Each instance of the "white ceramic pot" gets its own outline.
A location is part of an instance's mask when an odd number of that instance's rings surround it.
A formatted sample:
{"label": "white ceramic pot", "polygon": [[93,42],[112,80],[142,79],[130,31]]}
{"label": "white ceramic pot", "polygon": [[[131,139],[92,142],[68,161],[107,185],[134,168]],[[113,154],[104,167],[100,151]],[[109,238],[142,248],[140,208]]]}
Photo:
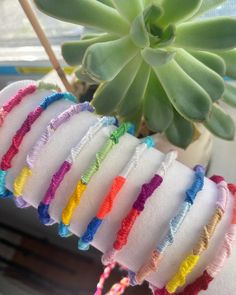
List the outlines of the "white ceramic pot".
{"label": "white ceramic pot", "polygon": [[202,126],[200,132],[201,134],[198,139],[188,146],[188,148],[184,150],[173,145],[169,142],[165,136],[166,135],[161,135],[159,134],[153,135],[153,137],[156,143],[156,148],[161,151],[165,153],[169,151],[171,149],[177,149],[179,154],[178,159],[181,162],[189,167],[193,168],[195,165],[200,164],[206,167],[208,166],[211,157],[213,140],[211,133],[205,128],[203,127]]}

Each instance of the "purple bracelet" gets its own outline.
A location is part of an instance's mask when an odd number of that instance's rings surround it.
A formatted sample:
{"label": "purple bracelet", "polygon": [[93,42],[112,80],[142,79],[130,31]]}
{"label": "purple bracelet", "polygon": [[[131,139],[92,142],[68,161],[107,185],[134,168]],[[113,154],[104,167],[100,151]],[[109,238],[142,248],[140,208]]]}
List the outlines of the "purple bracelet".
{"label": "purple bracelet", "polygon": [[68,109],[63,112],[56,118],[50,121],[49,125],[46,128],[39,139],[33,147],[29,153],[26,160],[26,164],[16,178],[13,186],[14,188],[14,200],[17,207],[21,208],[25,208],[30,206],[23,198],[23,194],[24,188],[29,178],[32,174],[32,170],[44,147],[51,139],[56,130],[63,124],[67,122],[75,115],[85,111],[94,112],[94,108],[88,102],[84,102],[84,103],[72,105]]}
{"label": "purple bracelet", "polygon": [[49,207],[51,203],[55,197],[57,190],[63,180],[65,176],[69,171],[71,169],[72,165],[83,149],[84,149],[94,136],[94,135],[100,131],[103,127],[111,125],[116,123],[116,119],[113,117],[102,117],[104,118],[99,118],[97,122],[92,126],[91,126],[86,134],[76,146],[72,149],[70,153],[66,159],[62,164],[58,170],[53,176],[50,183],[49,187],[38,207],[38,212],[39,218],[42,223],[46,225],[51,225],[56,222],[50,217],[49,211]]}

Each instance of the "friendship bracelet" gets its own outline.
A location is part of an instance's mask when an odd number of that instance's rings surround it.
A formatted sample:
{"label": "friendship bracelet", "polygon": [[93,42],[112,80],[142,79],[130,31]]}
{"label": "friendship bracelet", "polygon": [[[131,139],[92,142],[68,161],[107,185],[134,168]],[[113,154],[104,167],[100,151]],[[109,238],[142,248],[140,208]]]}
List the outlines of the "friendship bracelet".
{"label": "friendship bracelet", "polygon": [[62,213],[62,220],[59,226],[59,232],[60,236],[65,237],[71,234],[69,230],[69,226],[75,209],[80,203],[82,197],[92,177],[99,169],[101,164],[111,150],[112,150],[113,146],[119,143],[119,139],[127,132],[133,132],[134,126],[130,123],[122,123],[120,127],[111,133],[108,140],[101,149],[95,156],[95,159],[90,166],[81,177],[75,189]]}
{"label": "friendship bracelet", "polygon": [[127,244],[129,234],[134,225],[137,218],[141,214],[145,207],[146,201],[152,196],[154,192],[161,184],[165,175],[166,175],[167,171],[173,163],[177,156],[177,151],[171,151],[166,155],[164,160],[161,164],[157,172],[151,180],[150,182],[143,185],[139,194],[131,209],[127,215],[123,220],[121,224],[121,227],[117,233],[116,239],[113,245],[113,249],[109,251],[102,256],[102,261],[104,265],[109,264],[113,262],[118,251],[119,251]]}
{"label": "friendship bracelet", "polygon": [[85,135],[76,146],[72,148],[70,153],[66,159],[59,168],[53,176],[50,183],[49,187],[38,207],[38,212],[39,218],[42,223],[46,225],[51,225],[55,223],[51,217],[49,213],[49,207],[51,203],[55,198],[56,192],[59,187],[65,176],[70,170],[73,164],[76,160],[82,151],[97,133],[103,128],[116,123],[116,119],[113,117],[104,117],[98,119],[94,125],[90,127]]}
{"label": "friendship bracelet", "polygon": [[204,227],[203,231],[199,240],[193,249],[191,254],[187,256],[181,264],[177,272],[167,284],[165,289],[160,290],[156,290],[156,294],[173,294],[177,289],[185,284],[186,278],[193,270],[196,266],[203,252],[208,249],[209,243],[215,232],[217,227],[223,216],[226,208],[228,196],[228,190],[226,182],[221,178],[213,176],[211,179],[217,183],[218,191],[218,198],[215,212],[211,218],[208,224]]}
{"label": "friendship bracelet", "polygon": [[[186,192],[186,196],[185,203],[187,199],[188,201],[192,205],[198,191],[202,189],[203,185],[204,177],[204,168],[200,166],[195,166],[195,181],[190,189]],[[202,290],[206,290],[209,282],[213,280],[207,272],[205,271],[201,277],[187,287],[183,291],[177,294],[186,295],[196,295]],[[157,254],[153,252],[154,259],[149,262],[140,269],[136,277],[134,277],[133,273],[129,272],[130,285],[135,285],[136,281],[140,282],[144,279],[144,275],[150,274],[150,268],[152,265],[151,272],[156,270],[156,265],[160,262],[159,255],[159,250]],[[173,294],[168,292],[168,290],[164,288],[165,289],[157,289],[154,291],[154,295],[166,295]],[[214,181],[220,182],[224,179],[220,177],[214,177]],[[236,197],[235,199],[235,215],[232,221],[236,223]],[[221,262],[216,265],[222,265],[222,258],[221,260],[218,256],[217,260]],[[236,225],[234,231],[235,236],[234,236],[233,240],[236,239]],[[160,246],[156,248],[159,249],[167,248]],[[231,237],[230,241],[232,241],[232,234],[230,230],[230,237]],[[163,241],[168,241],[164,237]],[[227,237],[227,247],[229,240]],[[165,245],[165,243],[160,243],[160,245]],[[225,248],[223,252],[228,252]],[[123,288],[122,293],[122,295],[125,290]],[[235,187],[235,193],[236,191],[236,185]],[[140,276],[138,279],[138,274]],[[121,283],[118,283],[117,286]],[[227,255],[223,255],[224,257]],[[170,240],[173,241],[173,239]],[[125,286],[128,287],[128,285]]]}
{"label": "friendship bracelet", "polygon": [[169,223],[169,227],[167,232],[158,244],[156,249],[152,251],[150,259],[142,266],[141,266],[136,275],[134,272],[129,271],[129,275],[130,281],[132,286],[139,284],[143,282],[145,278],[153,272],[157,272],[159,266],[165,252],[167,248],[173,244],[175,236],[183,223],[193,204],[198,193],[202,190],[204,183],[204,179],[205,171],[204,167],[199,165],[194,168],[195,174],[195,178],[193,183],[191,187],[186,191],[186,195],[185,199],[178,209],[178,213],[171,219]]}
{"label": "friendship bracelet", "polygon": [[236,185],[232,184],[228,184],[228,188],[233,195],[233,213],[231,221],[231,223],[227,232],[224,237],[224,240],[222,244],[221,248],[217,254],[213,262],[208,266],[206,270],[210,274],[212,278],[216,277],[220,271],[221,271],[226,260],[226,258],[230,256],[232,252],[232,248],[236,241]]}
{"label": "friendship bracelet", "polygon": [[88,102],[84,102],[84,103],[73,105],[63,112],[56,118],[50,121],[49,125],[46,128],[39,139],[33,147],[27,156],[26,163],[19,174],[16,178],[14,182],[13,187],[14,198],[16,206],[20,208],[25,208],[30,205],[23,199],[23,194],[24,188],[29,178],[32,174],[32,170],[43,149],[44,146],[50,141],[53,136],[55,132],[60,126],[68,121],[75,115],[85,111],[94,112],[94,108]]}
{"label": "friendship bracelet", "polygon": [[[213,261],[207,266],[202,275],[198,278],[192,283],[188,285],[186,288],[177,295],[198,295],[200,292],[208,289],[209,285],[214,279],[222,269],[226,260],[226,259],[230,257],[232,253],[232,249],[236,242],[236,185],[232,184],[229,184],[228,187],[230,191],[233,195],[233,212],[230,226],[226,233],[222,244]],[[219,177],[219,181],[224,179]],[[156,295],[161,294],[157,292]]]}
{"label": "friendship bracelet", "polygon": [[[175,235],[179,229],[188,213],[192,205],[193,205],[198,192],[203,189],[204,181],[205,169],[199,165],[194,168],[195,172],[195,178],[193,183],[191,187],[186,192],[186,197],[184,201],[181,205],[177,214],[170,220],[169,225],[169,229],[166,234],[151,255],[151,259],[141,267],[137,273],[137,275],[133,272],[129,271],[129,279],[130,285],[135,286],[133,285],[141,284],[146,277],[151,273],[157,271],[160,262],[167,247],[173,244]],[[123,288],[123,292],[125,291]]]}
{"label": "friendship bracelet", "polygon": [[[178,271],[166,285],[163,289],[154,289],[153,295],[168,295],[172,294],[189,295],[198,295],[202,290],[207,290],[210,284],[222,269],[226,260],[232,253],[233,246],[236,242],[236,185],[232,184],[227,185],[222,177],[214,175],[211,179],[217,184],[218,196],[215,211],[204,228],[198,241],[188,256],[181,263]],[[152,272],[157,271],[166,249],[174,243],[174,238],[184,221],[194,202],[198,192],[203,188],[204,180],[204,168],[200,166],[195,166],[195,178],[191,187],[187,190],[185,199],[180,206],[176,215],[170,220],[167,232],[152,252],[150,259],[135,273],[129,271],[129,277],[125,277],[111,288],[107,295],[123,294],[127,287],[131,285],[141,284],[146,277]],[[127,244],[130,233],[138,217],[144,209],[147,199],[153,196],[156,189],[160,186],[167,171],[176,157],[176,151],[168,154],[155,175],[150,182],[143,185],[137,199],[132,208],[124,219],[118,232],[112,250],[104,254],[102,260],[106,266],[98,284],[95,295],[101,295],[106,280],[116,265],[114,261],[116,254]],[[119,193],[126,183],[129,176],[147,149],[153,145],[153,139],[149,137],[136,147],[134,154],[125,167],[113,181],[95,217],[90,221],[85,232],[79,241],[78,246],[80,250],[87,250],[104,219],[108,216]],[[22,199],[26,182],[32,174],[32,170],[43,148],[50,140],[57,129],[74,115],[82,111],[94,111],[93,107],[86,103],[71,106],[55,119],[51,121],[27,156],[26,164],[17,177],[14,183],[15,204],[22,209],[30,205]],[[116,131],[111,133],[109,139],[99,152],[95,154],[96,158],[81,177],[62,214],[62,218],[59,228],[59,232],[62,237],[70,236],[69,226],[75,209],[80,203],[82,197],[92,177],[98,170],[101,164],[113,146],[119,142],[119,138],[126,132],[132,129],[131,124],[122,124]],[[14,158],[18,153],[24,138],[44,110],[54,102],[63,98],[75,102],[75,98],[71,93],[56,93],[46,97],[27,117],[12,139],[11,145],[0,161],[0,198],[9,197],[11,192],[6,189],[6,178]],[[62,164],[59,169],[53,176],[49,187],[43,199],[38,208],[38,214],[43,224],[50,224],[54,223],[49,214],[49,206],[55,197],[56,191],[78,156],[92,138],[102,127],[115,123],[115,118],[101,118],[91,127],[79,143],[72,149],[70,154]],[[203,252],[207,250],[210,242],[226,210],[229,190],[233,195],[233,214],[230,225],[225,234],[223,242],[213,260],[205,269],[201,275],[192,283],[188,285],[180,292],[176,293],[177,289],[185,284],[186,278],[195,268]],[[23,87],[0,108],[0,127],[4,125],[5,120],[10,112],[35,91],[43,89],[47,90],[56,89],[53,85],[40,82]]]}
{"label": "friendship bracelet", "polygon": [[6,118],[11,111],[25,99],[28,95],[32,94],[37,90],[60,90],[58,87],[52,84],[45,83],[41,81],[39,83],[31,84],[27,85],[27,86],[22,88],[18,90],[16,94],[9,99],[0,109],[0,127],[3,125]]}
{"label": "friendship bracelet", "polygon": [[10,193],[5,187],[6,178],[8,170],[12,167],[12,162],[13,158],[17,155],[20,146],[26,134],[30,131],[33,124],[40,116],[43,112],[45,110],[53,103],[61,99],[66,99],[71,101],[76,102],[76,98],[71,94],[67,92],[62,93],[55,93],[51,95],[46,97],[34,110],[29,113],[26,119],[18,130],[13,137],[11,146],[2,158],[0,165],[0,197],[4,198],[5,197],[9,197]]}
{"label": "friendship bracelet", "polygon": [[109,292],[105,294],[108,295],[119,295],[123,294],[126,289],[130,284],[130,279],[126,277],[124,278],[118,283],[113,285]]}
{"label": "friendship bracelet", "polygon": [[95,235],[102,223],[105,218],[111,211],[115,200],[118,194],[126,182],[129,175],[135,167],[136,168],[139,161],[142,157],[146,150],[156,145],[151,137],[148,137],[140,143],[139,143],[135,150],[134,155],[119,175],[113,181],[109,191],[101,205],[96,216],[90,222],[87,227],[87,229],[80,239],[77,247],[81,250],[88,250],[90,244],[93,240]]}
{"label": "friendship bracelet", "polygon": [[116,264],[117,263],[112,263],[106,267],[105,268],[103,273],[100,277],[99,281],[97,285],[97,288],[94,294],[95,295],[102,295],[102,293],[104,286],[105,283],[107,278],[109,278],[110,275],[113,269],[115,268]]}

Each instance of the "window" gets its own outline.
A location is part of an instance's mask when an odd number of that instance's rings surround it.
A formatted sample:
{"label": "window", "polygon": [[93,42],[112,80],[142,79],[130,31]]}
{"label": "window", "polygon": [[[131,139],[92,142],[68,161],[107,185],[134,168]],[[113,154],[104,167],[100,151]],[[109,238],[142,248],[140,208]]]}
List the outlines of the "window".
{"label": "window", "polygon": [[[6,61],[13,63],[20,61],[41,62],[39,63],[49,65],[48,59],[35,34],[20,5],[18,1],[14,0],[0,0],[0,7],[1,14],[0,23],[0,63],[6,64]],[[65,41],[70,40],[77,40],[83,31],[83,27],[71,24],[54,19],[46,15],[35,9],[37,15],[41,24],[45,30],[47,36],[53,46],[54,50],[59,58],[62,59],[60,52],[60,44]],[[204,17],[210,17],[222,15],[230,15],[236,16],[236,0],[228,0],[215,9],[205,14]],[[206,1],[213,1],[211,0],[203,0]],[[33,2],[32,4],[34,8],[35,8]]]}
{"label": "window", "polygon": [[[47,60],[47,57],[38,40],[33,30],[18,1],[14,0],[0,0],[0,7],[1,14],[0,23],[0,61],[15,61],[22,60],[26,61]],[[45,30],[46,34],[58,55],[60,56],[60,44],[65,41],[68,40],[78,39],[82,32],[83,28],[79,26],[59,21],[49,17],[36,9],[34,9],[39,19],[41,24]]]}

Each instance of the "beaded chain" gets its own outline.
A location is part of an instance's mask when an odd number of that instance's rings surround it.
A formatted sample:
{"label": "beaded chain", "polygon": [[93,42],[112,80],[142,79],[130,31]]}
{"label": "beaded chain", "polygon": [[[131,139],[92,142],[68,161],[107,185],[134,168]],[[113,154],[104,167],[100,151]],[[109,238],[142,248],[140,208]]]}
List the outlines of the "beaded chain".
{"label": "beaded chain", "polygon": [[12,161],[19,151],[20,146],[26,134],[29,133],[32,127],[35,122],[48,107],[55,102],[64,99],[69,100],[76,103],[76,98],[68,92],[63,93],[55,93],[51,95],[46,97],[34,110],[30,112],[25,120],[13,137],[11,146],[9,148],[2,158],[0,165],[0,197],[4,198],[10,196],[11,194],[5,187],[6,178],[8,171],[12,166]]}
{"label": "beaded chain", "polygon": [[63,124],[67,122],[75,115],[85,111],[94,112],[94,108],[87,102],[82,103],[73,105],[63,112],[56,118],[50,121],[49,125],[46,128],[39,139],[33,147],[27,156],[26,161],[26,165],[22,169],[18,176],[16,178],[13,185],[13,190],[15,203],[17,207],[21,208],[25,208],[30,205],[23,199],[23,194],[24,188],[30,176],[32,176],[32,170],[42,151],[44,146],[49,143],[57,129]]}

